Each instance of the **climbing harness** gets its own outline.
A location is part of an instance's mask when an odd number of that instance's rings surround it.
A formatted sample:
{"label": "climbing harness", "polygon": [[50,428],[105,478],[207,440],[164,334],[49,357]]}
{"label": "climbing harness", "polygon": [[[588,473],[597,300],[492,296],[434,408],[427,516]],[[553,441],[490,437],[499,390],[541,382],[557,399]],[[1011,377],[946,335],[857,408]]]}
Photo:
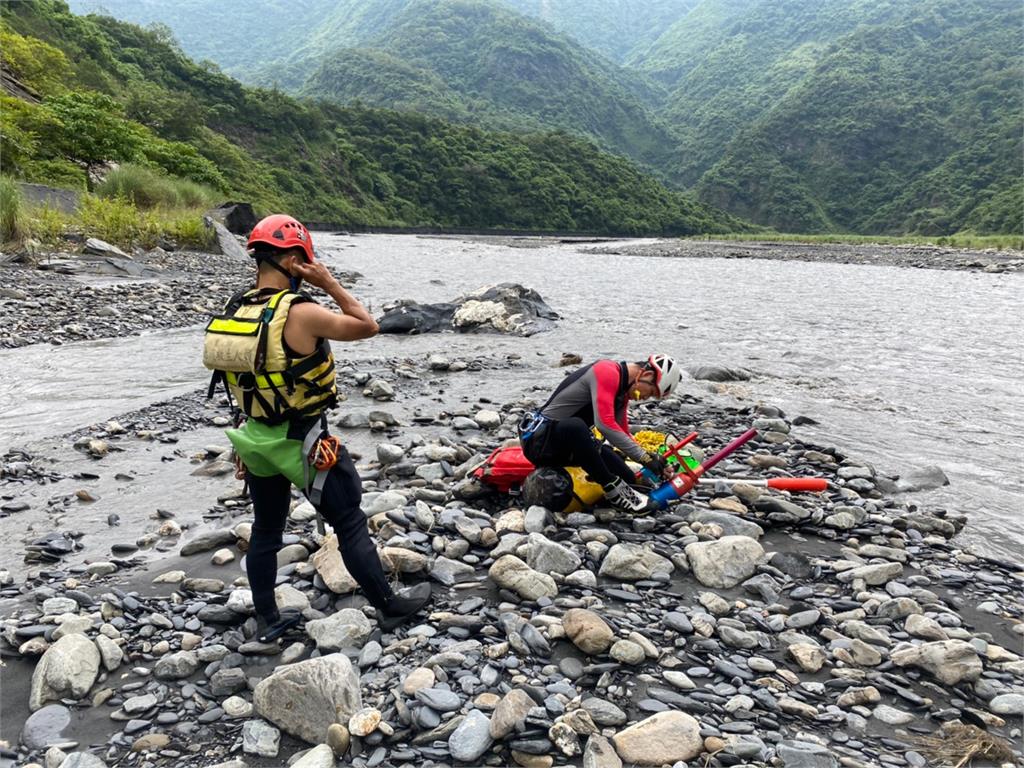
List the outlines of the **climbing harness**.
{"label": "climbing harness", "polygon": [[314,423],[304,438],[302,446],[302,455],[304,459],[304,490],[309,501],[317,510],[317,529],[320,534],[325,534],[324,523],[319,511],[324,486],[330,470],[337,462],[342,446],[340,439],[329,434],[326,415],[321,414],[320,419]]}
{"label": "climbing harness", "polygon": [[523,441],[530,438],[545,425],[554,420],[539,411],[530,411],[525,413],[518,423],[518,431],[520,440]]}

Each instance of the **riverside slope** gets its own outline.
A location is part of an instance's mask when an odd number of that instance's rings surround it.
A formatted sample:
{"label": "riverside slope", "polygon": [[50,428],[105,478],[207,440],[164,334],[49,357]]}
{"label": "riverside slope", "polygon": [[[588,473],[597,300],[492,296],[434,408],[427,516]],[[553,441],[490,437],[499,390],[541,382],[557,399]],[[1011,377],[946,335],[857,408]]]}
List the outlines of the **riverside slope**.
{"label": "riverside slope", "polygon": [[[721,387],[691,380],[676,398],[637,409],[635,425],[702,432],[702,444],[713,449],[755,422],[763,434],[716,472],[723,475],[821,474],[834,482],[829,494],[793,497],[746,488],[706,487],[669,513],[637,520],[602,509],[567,517],[483,495],[464,473],[510,431],[530,399],[508,383],[536,378],[535,363],[480,347],[478,355],[398,355],[338,365],[347,396],[337,431],[360,454],[369,520],[397,582],[434,582],[433,614],[392,634],[383,634],[331,561],[331,545],[316,534],[308,507],[297,503],[289,522],[278,599],[302,609],[310,622],[334,616],[327,633],[309,626],[279,647],[254,644],[251,607],[240,569],[251,512],[219,454],[226,411],[195,393],[82,429],[40,454],[4,459],[1,487],[7,504],[41,488],[91,487],[90,472],[62,478],[63,459],[74,454],[102,478],[159,449],[148,484],[203,483],[195,497],[172,509],[136,511],[140,527],[40,544],[43,563],[2,578],[5,653],[3,734],[17,763],[42,759],[47,744],[94,755],[105,764],[203,765],[240,758],[248,765],[278,765],[308,746],[287,733],[298,729],[253,690],[285,662],[312,657],[305,668],[347,664],[334,650],[351,651],[359,682],[323,694],[348,704],[319,740],[369,765],[474,763],[545,765],[584,761],[613,766],[616,754],[639,765],[692,760],[713,765],[766,765],[772,760],[841,760],[843,765],[925,765],[932,755],[919,737],[950,721],[978,724],[1018,744],[1024,663],[1018,655],[1022,634],[1021,563],[974,556],[956,543],[964,516],[917,507],[912,496],[889,496],[886,479],[862,459],[806,438],[794,415],[734,398]],[[66,491],[53,497],[54,532],[62,532],[94,502]],[[322,746],[307,764],[331,764]],[[74,666],[74,686],[54,670]],[[323,726],[320,708],[300,715]],[[482,377],[503,383],[494,397]],[[29,715],[28,700],[46,706]]]}

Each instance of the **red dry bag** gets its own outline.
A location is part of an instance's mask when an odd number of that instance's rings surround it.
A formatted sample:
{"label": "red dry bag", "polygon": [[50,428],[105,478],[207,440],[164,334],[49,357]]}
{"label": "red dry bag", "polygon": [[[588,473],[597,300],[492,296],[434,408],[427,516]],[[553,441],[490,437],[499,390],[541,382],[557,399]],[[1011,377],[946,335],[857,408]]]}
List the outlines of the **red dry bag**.
{"label": "red dry bag", "polygon": [[496,448],[480,468],[479,466],[472,474],[478,479],[504,493],[508,492],[512,487],[521,485],[524,480],[536,467],[524,456],[521,446],[515,445]]}

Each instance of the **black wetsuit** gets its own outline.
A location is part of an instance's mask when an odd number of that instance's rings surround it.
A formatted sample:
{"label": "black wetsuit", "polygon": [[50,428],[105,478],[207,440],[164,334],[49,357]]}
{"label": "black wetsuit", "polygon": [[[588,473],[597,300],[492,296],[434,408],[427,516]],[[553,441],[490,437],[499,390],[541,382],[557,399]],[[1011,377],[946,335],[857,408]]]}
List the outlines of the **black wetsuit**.
{"label": "black wetsuit", "polygon": [[[537,466],[561,467],[576,466],[583,468],[592,480],[606,486],[619,478],[628,483],[635,482],[635,475],[611,446],[616,447],[632,459],[641,462],[647,459],[646,452],[631,438],[627,412],[629,382],[627,364],[610,360],[601,360],[576,371],[561,382],[549,400],[539,411],[547,420],[538,430],[522,441],[524,455]],[[610,445],[598,443],[591,430],[595,425]]]}

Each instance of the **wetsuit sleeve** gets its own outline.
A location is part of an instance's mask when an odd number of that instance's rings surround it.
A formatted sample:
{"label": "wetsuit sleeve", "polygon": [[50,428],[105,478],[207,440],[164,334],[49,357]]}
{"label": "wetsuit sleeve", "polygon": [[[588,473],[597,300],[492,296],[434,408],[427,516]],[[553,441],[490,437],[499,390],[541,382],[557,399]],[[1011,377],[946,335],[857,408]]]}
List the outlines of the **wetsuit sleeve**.
{"label": "wetsuit sleeve", "polygon": [[615,409],[615,398],[620,379],[619,368],[613,361],[602,361],[591,368],[591,396],[595,425],[608,442],[627,456],[637,461],[644,461],[647,457],[646,451],[634,441],[629,433],[618,421]]}

